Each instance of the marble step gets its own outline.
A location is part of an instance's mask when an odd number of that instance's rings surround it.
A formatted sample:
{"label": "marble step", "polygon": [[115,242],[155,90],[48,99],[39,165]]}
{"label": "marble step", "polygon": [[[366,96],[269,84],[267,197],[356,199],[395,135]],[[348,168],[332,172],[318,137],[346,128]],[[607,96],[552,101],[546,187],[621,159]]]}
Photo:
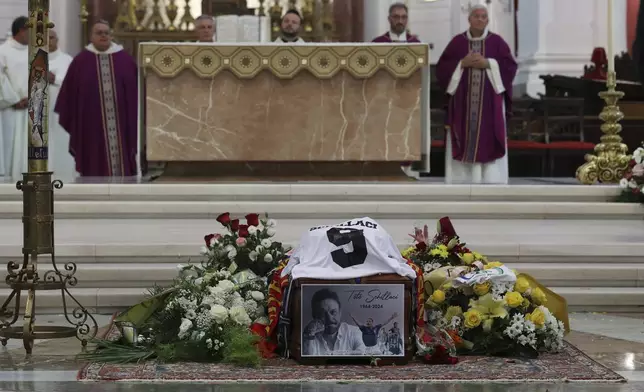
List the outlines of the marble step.
{"label": "marble step", "polygon": [[[591,264],[584,266],[577,264],[516,263],[507,263],[509,267],[531,275],[548,287],[644,287],[644,263],[633,263]],[[177,274],[177,263],[130,263],[78,264],[78,269],[76,273],[79,288],[146,288],[154,285],[169,286]],[[0,277],[3,281],[5,273],[1,273]]]}
{"label": "marble step", "polygon": [[[265,183],[203,183],[199,184],[183,183],[107,184],[67,184],[61,189],[55,191],[55,200],[62,201],[167,201],[183,202],[206,201],[320,201],[324,202],[333,201],[467,201],[564,202],[568,201],[581,202],[596,202],[609,201],[619,194],[619,189],[615,186],[551,185],[450,185],[416,182],[390,183],[328,183],[318,182],[276,183],[269,182]],[[0,184],[0,202],[22,200],[22,195],[13,184]]]}
{"label": "marble step", "polygon": [[[624,263],[637,262],[644,253],[644,220],[567,220],[455,219],[453,223],[458,233],[470,248],[488,256],[505,262],[576,263]],[[197,219],[179,219],[173,220],[151,219],[58,219],[55,224],[56,253],[58,264],[68,261],[106,263],[186,262],[190,258],[199,260],[204,234],[221,231],[223,227],[213,220]],[[22,223],[16,219],[0,219],[0,264],[21,258],[22,236]],[[278,220],[276,240],[292,246],[298,243],[301,235],[313,226],[337,223],[336,219],[290,219]],[[426,221],[432,230],[436,221],[417,219],[386,219],[378,221],[393,238],[400,248],[405,248],[412,242],[408,234]]]}
{"label": "marble step", "polygon": [[[628,312],[641,313],[644,309],[644,287],[551,287],[551,289],[567,299],[570,311],[603,312],[607,311],[616,312]],[[107,314],[117,311],[123,310],[145,298],[146,289],[136,288],[76,288],[69,290],[82,305],[92,312],[103,314]],[[61,295],[59,291],[37,292],[37,314],[60,314],[62,310]],[[9,290],[0,288],[0,298],[5,299],[9,294]]]}
{"label": "marble step", "polygon": [[[215,219],[222,211],[241,215],[251,212],[266,213],[277,219],[325,219],[332,218],[340,220],[356,217],[368,216],[374,219],[401,219],[434,220],[447,215],[457,219],[603,219],[642,220],[644,216],[644,206],[634,203],[582,202],[512,202],[490,201],[469,202],[465,201],[263,201],[132,201],[56,201],[55,206],[55,219],[126,219]],[[0,201],[0,219],[20,219],[23,213],[22,201]]]}

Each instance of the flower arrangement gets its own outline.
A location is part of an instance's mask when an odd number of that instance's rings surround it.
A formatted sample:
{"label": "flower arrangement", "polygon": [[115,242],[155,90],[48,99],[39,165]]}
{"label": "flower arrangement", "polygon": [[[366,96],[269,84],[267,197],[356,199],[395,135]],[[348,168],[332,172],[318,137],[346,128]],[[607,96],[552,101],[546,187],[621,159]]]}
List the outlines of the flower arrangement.
{"label": "flower arrangement", "polygon": [[637,202],[644,203],[644,147],[640,147],[634,151],[632,158],[624,175],[619,184],[622,189],[620,196],[618,197],[618,201],[629,202]]}
{"label": "flower arrangement", "polygon": [[260,276],[265,276],[275,269],[280,261],[290,249],[284,248],[283,244],[273,240],[275,234],[276,221],[267,218],[261,220],[258,214],[246,214],[246,224],[241,224],[239,219],[232,219],[228,212],[219,215],[216,219],[226,230],[226,234],[210,234],[205,237],[206,246],[202,249],[202,253],[209,258],[207,262],[210,268],[224,268],[233,272],[241,270],[249,270]]}
{"label": "flower arrangement", "polygon": [[267,274],[276,269],[288,251],[282,244],[273,240],[276,223],[272,220],[259,218],[258,214],[246,214],[246,224],[240,224],[238,219],[231,219],[230,213],[223,213],[216,219],[227,231],[223,234],[210,234],[205,236],[206,245],[202,251],[206,258],[201,264],[178,265],[179,272],[170,289],[154,288],[150,290],[151,297],[118,317],[117,322],[122,331],[122,338],[117,342],[99,341],[97,351],[84,355],[84,359],[107,361],[128,362],[157,357],[161,361],[194,361],[227,362],[245,366],[254,366],[260,363],[263,354],[258,349],[262,338],[253,332],[265,328],[270,323],[267,315],[268,287]]}
{"label": "flower arrangement", "polygon": [[562,348],[565,329],[563,322],[557,319],[547,307],[548,297],[542,288],[531,284],[529,278],[517,274],[498,261],[490,261],[484,256],[471,251],[461,242],[448,217],[439,221],[437,235],[429,242],[427,226],[422,229],[415,229],[413,236],[416,244],[402,252],[404,256],[423,268],[426,294],[426,314],[429,324],[447,332],[456,346],[461,352],[485,355],[516,355],[533,357],[544,351],[556,352]]}

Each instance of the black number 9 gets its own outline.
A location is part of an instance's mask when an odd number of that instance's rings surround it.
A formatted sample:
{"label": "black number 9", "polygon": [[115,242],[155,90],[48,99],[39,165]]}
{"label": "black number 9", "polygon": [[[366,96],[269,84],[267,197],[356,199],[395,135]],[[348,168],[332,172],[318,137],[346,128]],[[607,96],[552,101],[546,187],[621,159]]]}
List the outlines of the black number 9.
{"label": "black number 9", "polygon": [[368,254],[366,242],[363,231],[358,229],[346,228],[332,228],[327,231],[327,235],[329,242],[336,246],[341,247],[351,243],[353,246],[353,251],[348,253],[343,249],[339,249],[331,252],[332,260],[338,265],[343,268],[347,268],[352,266],[359,265],[364,263]]}

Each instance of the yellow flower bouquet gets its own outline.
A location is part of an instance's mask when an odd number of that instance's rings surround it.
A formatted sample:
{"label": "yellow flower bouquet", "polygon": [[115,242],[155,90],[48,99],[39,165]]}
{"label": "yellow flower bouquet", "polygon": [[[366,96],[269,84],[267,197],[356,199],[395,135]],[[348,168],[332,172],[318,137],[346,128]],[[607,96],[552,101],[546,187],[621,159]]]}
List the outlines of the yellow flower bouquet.
{"label": "yellow flower bouquet", "polygon": [[457,343],[462,354],[493,355],[535,357],[541,352],[556,352],[562,348],[566,327],[547,307],[548,295],[532,280],[520,275],[497,261],[489,261],[486,257],[470,250],[459,240],[449,219],[444,217],[438,223],[438,233],[430,243],[426,225],[424,230],[416,229],[412,236],[416,241],[414,245],[403,252],[403,256],[423,268],[426,297],[426,318],[431,325],[447,332]]}

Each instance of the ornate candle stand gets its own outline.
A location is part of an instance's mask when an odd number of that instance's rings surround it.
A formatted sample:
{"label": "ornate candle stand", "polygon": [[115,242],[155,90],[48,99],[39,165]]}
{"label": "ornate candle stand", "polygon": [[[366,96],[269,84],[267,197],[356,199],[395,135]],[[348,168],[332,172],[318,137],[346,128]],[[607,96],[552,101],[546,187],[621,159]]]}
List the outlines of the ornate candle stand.
{"label": "ornate candle stand", "polygon": [[619,182],[627,168],[631,157],[628,153],[628,147],[623,143],[620,134],[622,127],[619,122],[625,117],[616,103],[623,97],[624,93],[616,90],[616,72],[609,72],[607,76],[607,90],[598,94],[607,103],[598,117],[602,120],[601,130],[603,134],[600,139],[600,143],[595,146],[594,153],[585,155],[586,163],[577,169],[576,178],[583,184],[590,185],[598,182],[612,184]]}
{"label": "ornate candle stand", "polygon": [[[62,188],[63,184],[58,180],[52,181],[52,172],[47,171],[48,153],[48,125],[47,121],[48,105],[48,29],[54,26],[49,21],[49,0],[29,0],[29,15],[30,41],[29,52],[30,66],[28,106],[29,119],[27,132],[29,136],[28,140],[28,172],[23,174],[23,180],[17,183],[16,187],[23,192],[23,261],[21,265],[12,261],[7,264],[6,284],[13,290],[0,308],[0,341],[4,347],[9,339],[22,339],[27,354],[31,354],[35,339],[63,338],[76,336],[84,346],[96,335],[98,327],[94,318],[67,289],[77,284],[76,265],[70,262],[59,268],[56,263],[54,248],[54,209],[53,190]],[[44,290],[60,290],[64,315],[71,326],[35,326],[36,307],[35,302],[37,292]],[[37,268],[39,255],[50,255],[53,269],[47,271],[41,276]],[[23,292],[27,292],[22,326],[14,326],[18,321],[21,309],[21,299]],[[75,306],[72,311],[68,311],[68,302]]]}

